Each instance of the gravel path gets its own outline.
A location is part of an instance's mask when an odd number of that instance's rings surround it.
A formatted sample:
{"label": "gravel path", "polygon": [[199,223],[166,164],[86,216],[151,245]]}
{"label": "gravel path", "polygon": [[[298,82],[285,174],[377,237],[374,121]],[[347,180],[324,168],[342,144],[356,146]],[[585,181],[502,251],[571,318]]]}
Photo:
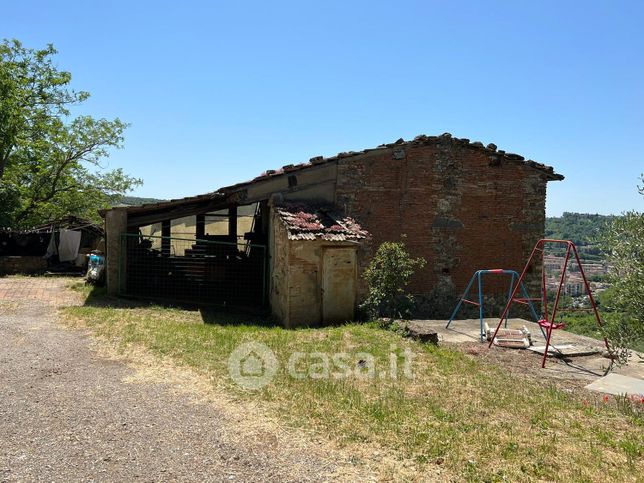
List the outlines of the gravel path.
{"label": "gravel path", "polygon": [[56,322],[56,299],[69,303],[73,295],[65,287],[66,282],[60,279],[9,278],[0,281],[0,481],[107,481],[141,480],[256,481],[326,480],[334,469],[314,453],[275,448],[239,437],[232,442],[222,434],[235,430],[234,424],[211,404],[200,402],[197,397],[172,391],[168,384],[150,382],[133,384],[123,381],[133,374],[133,369],[124,363],[99,356],[92,348],[92,339],[84,331],[63,329]]}

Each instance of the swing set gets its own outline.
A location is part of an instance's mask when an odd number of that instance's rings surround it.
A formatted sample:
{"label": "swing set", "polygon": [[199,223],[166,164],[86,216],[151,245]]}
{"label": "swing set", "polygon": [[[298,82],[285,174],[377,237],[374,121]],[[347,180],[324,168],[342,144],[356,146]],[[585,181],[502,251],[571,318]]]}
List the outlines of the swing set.
{"label": "swing set", "polygon": [[[462,296],[456,306],[445,328],[449,328],[457,314],[464,304],[473,305],[479,307],[480,335],[480,341],[483,342],[487,336],[484,327],[484,275],[510,275],[510,283],[508,295],[509,300],[512,296],[515,285],[515,280],[519,280],[520,276],[516,271],[504,269],[483,269],[474,273],[467,286]],[[524,304],[528,306],[535,322],[538,322],[539,318],[524,285],[521,281],[515,286],[520,288],[524,298],[520,299]],[[470,300],[470,292],[475,281],[477,281],[478,295],[478,301]],[[505,315],[505,326],[507,327],[508,312]]]}
{"label": "swing set", "polygon": [[[512,290],[490,342],[488,347],[492,346],[504,320],[507,327],[507,316],[512,304],[517,303],[531,306],[534,315],[533,301],[539,301],[541,305],[541,317],[537,322],[542,331],[546,331],[545,337],[546,343],[541,366],[544,369],[551,341],[552,332],[565,327],[564,322],[556,322],[556,316],[565,310],[559,308],[560,298],[565,281],[568,263],[573,255],[577,263],[583,283],[591,305],[590,309],[594,314],[599,328],[604,327],[582,266],[575,244],[570,240],[541,239],[536,243],[522,272]],[[549,313],[548,309],[545,258],[545,245],[562,245],[563,243],[566,247],[565,257],[551,313]],[[539,258],[540,252],[541,270],[541,289],[539,298],[530,298],[527,294],[524,284],[524,280],[533,261]],[[604,337],[604,343],[607,349],[610,350],[606,337]],[[524,297],[517,297],[520,289],[522,290]]]}

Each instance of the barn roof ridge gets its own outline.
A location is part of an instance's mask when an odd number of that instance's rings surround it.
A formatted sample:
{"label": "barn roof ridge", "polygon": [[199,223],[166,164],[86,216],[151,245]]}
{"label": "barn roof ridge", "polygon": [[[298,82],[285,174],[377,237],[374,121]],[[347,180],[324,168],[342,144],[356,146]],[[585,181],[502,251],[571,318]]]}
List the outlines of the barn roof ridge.
{"label": "barn roof ridge", "polygon": [[544,172],[550,180],[563,180],[564,176],[555,172],[553,167],[535,161],[514,153],[509,153],[503,150],[498,150],[496,145],[492,143],[485,145],[479,141],[471,141],[466,138],[458,138],[447,132],[437,136],[419,135],[410,141],[400,138],[392,143],[387,143],[371,148],[366,148],[360,151],[354,151],[340,152],[335,155],[326,157],[322,156],[314,156],[307,162],[296,164],[286,164],[280,168],[267,170],[251,180],[220,188],[218,192],[224,192],[232,190],[276,176],[279,176],[310,168],[310,167],[336,161],[340,159],[362,155],[371,152],[388,149],[448,142],[462,146],[483,151],[491,155],[498,155],[509,161],[518,162]]}
{"label": "barn roof ridge", "polygon": [[[545,173],[549,180],[563,180],[564,176],[555,172],[553,167],[525,158],[520,155],[497,149],[496,145],[492,143],[485,145],[481,142],[467,139],[454,137],[451,133],[447,132],[437,136],[419,135],[410,141],[400,138],[392,143],[386,143],[378,146],[357,151],[340,152],[333,156],[314,156],[307,162],[296,164],[287,164],[276,170],[267,170],[253,179],[220,188],[214,191],[199,195],[127,207],[128,211],[139,211],[154,208],[161,208],[166,205],[221,198],[246,186],[272,178],[298,172],[312,167],[337,161],[341,159],[357,156],[376,151],[390,149],[427,145],[438,143],[450,143],[473,149],[479,150],[491,155],[501,156],[504,160],[519,163],[533,168]],[[106,210],[99,210],[100,215],[104,215]]]}

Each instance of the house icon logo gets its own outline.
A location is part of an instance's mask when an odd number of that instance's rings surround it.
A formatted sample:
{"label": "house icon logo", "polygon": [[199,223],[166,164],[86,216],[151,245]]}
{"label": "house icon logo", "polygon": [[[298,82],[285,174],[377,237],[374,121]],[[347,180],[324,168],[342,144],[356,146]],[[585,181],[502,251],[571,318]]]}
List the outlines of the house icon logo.
{"label": "house icon logo", "polygon": [[228,361],[229,373],[234,382],[244,389],[255,390],[262,388],[270,382],[276,373],[279,366],[279,364],[273,352],[265,344],[254,342],[239,345],[230,355]]}

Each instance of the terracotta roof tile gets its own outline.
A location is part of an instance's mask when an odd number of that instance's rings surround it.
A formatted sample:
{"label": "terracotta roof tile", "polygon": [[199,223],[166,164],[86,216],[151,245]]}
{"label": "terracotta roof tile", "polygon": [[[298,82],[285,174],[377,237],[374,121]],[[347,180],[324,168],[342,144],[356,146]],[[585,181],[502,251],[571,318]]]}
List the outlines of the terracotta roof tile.
{"label": "terracotta roof tile", "polygon": [[[502,150],[497,150],[497,146],[491,143],[486,146],[482,143],[478,141],[471,142],[468,138],[455,138],[449,133],[445,133],[439,136],[418,135],[413,140],[407,141],[401,138],[392,143],[386,144],[382,144],[374,148],[369,148],[359,151],[341,152],[334,156],[327,157],[317,156],[310,159],[309,162],[297,164],[291,164],[277,170],[267,170],[251,181],[259,181],[268,177],[280,175],[286,172],[298,171],[312,166],[334,161],[338,159],[350,157],[374,151],[410,145],[411,146],[425,145],[436,143],[455,143],[485,152],[502,156],[505,160],[521,163],[544,172],[552,180],[561,180],[565,177],[556,173],[552,167],[531,160],[527,160],[522,156],[512,153],[507,153]],[[220,190],[224,191],[235,188],[248,183],[240,183]]]}
{"label": "terracotta roof tile", "polygon": [[331,205],[317,205],[298,203],[286,203],[276,207],[277,214],[288,230],[288,238],[295,240],[309,240],[322,239],[332,241],[353,241],[367,238],[370,234],[361,228],[355,220],[343,214],[339,208]]}
{"label": "terracotta roof tile", "polygon": [[[266,170],[254,179],[221,188],[214,192],[202,195],[126,208],[129,211],[135,212],[161,208],[179,203],[186,203],[217,198],[225,198],[227,195],[254,183],[263,181],[272,177],[310,168],[317,165],[333,162],[339,159],[355,156],[370,152],[387,149],[396,148],[400,149],[405,146],[415,146],[442,143],[454,143],[501,157],[506,161],[522,164],[541,171],[545,173],[549,180],[563,180],[564,176],[556,173],[552,167],[525,158],[517,154],[507,153],[503,150],[498,150],[496,145],[491,143],[485,146],[479,141],[471,142],[466,138],[455,138],[449,133],[445,133],[439,136],[432,136],[422,135],[416,136],[413,140],[407,141],[401,138],[393,143],[382,144],[374,148],[369,148],[358,152],[352,151],[339,153],[334,156],[326,157],[318,156],[311,158],[308,162],[297,164],[288,164],[276,170]],[[106,210],[100,210],[99,212],[103,217]]]}

